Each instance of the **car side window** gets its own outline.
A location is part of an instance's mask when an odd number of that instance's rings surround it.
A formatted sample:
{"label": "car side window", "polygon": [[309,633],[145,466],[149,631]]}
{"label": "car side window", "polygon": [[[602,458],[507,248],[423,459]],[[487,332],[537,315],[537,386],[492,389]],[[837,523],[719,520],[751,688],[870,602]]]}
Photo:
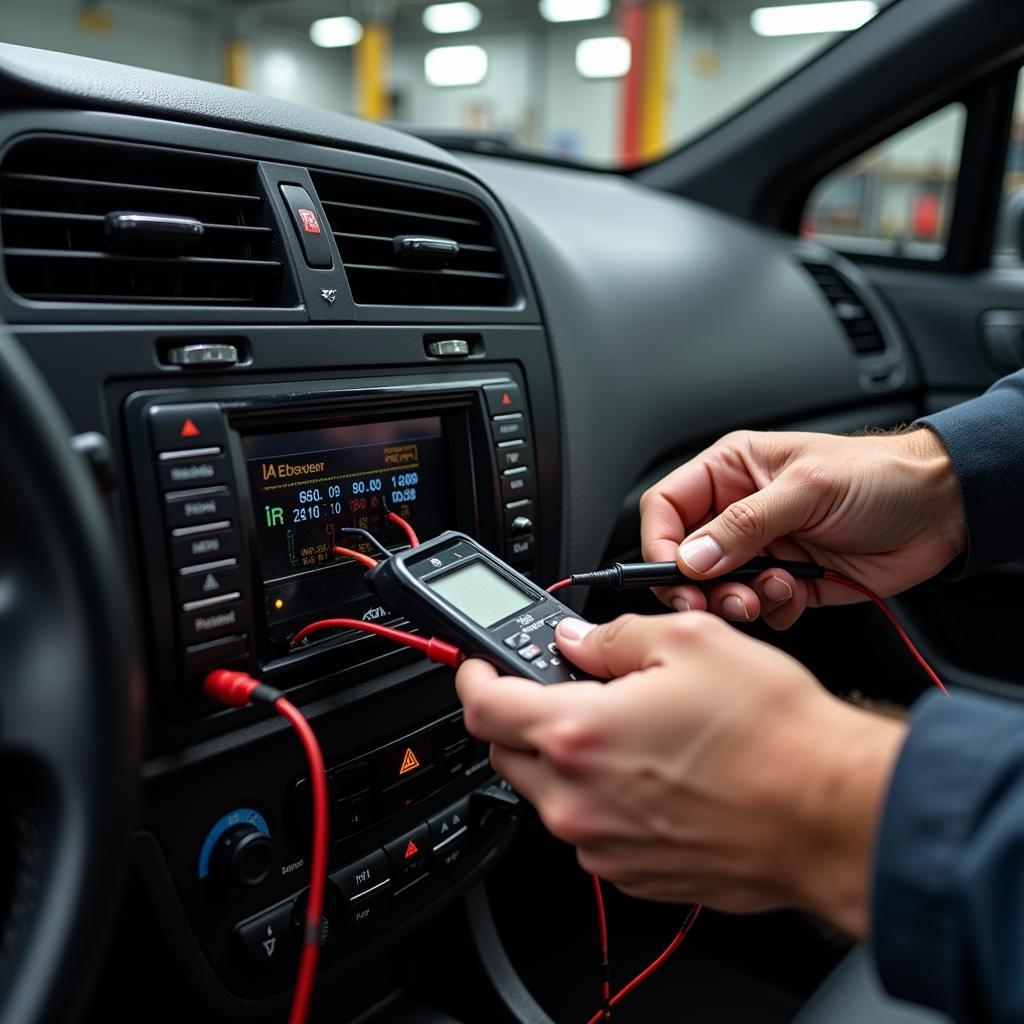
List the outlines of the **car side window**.
{"label": "car side window", "polygon": [[801,223],[801,234],[851,255],[867,254],[933,261],[941,259],[945,254],[960,165],[966,115],[964,105],[955,102],[922,119],[856,157],[821,180],[809,197]]}
{"label": "car side window", "polygon": [[1024,262],[1024,70],[1021,70],[1018,80],[1006,169],[1004,177],[1002,202],[998,220],[993,262],[998,266],[1021,266]]}

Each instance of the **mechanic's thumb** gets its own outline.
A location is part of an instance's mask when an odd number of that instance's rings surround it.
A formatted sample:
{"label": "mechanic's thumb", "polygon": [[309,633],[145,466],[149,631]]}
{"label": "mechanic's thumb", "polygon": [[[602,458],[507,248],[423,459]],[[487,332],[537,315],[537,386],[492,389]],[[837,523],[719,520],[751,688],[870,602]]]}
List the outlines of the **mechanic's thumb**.
{"label": "mechanic's thumb", "polygon": [[556,630],[556,639],[560,653],[590,677],[598,679],[618,678],[645,667],[651,649],[657,639],[659,628],[663,628],[666,616],[647,616],[625,615],[609,623],[597,626],[572,618],[562,620]]}
{"label": "mechanic's thumb", "polygon": [[806,489],[788,480],[782,475],[762,489],[733,503],[714,519],[684,540],[677,551],[676,562],[683,574],[696,579],[710,578],[739,567],[755,556],[771,542],[798,529],[806,522],[812,498]]}

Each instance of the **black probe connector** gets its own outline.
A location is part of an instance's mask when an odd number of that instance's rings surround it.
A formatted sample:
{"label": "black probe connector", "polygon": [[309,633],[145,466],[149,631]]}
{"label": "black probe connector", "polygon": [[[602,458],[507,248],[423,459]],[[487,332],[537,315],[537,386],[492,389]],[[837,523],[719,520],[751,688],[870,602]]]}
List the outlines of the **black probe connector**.
{"label": "black probe connector", "polygon": [[695,580],[683,574],[675,562],[647,563],[616,563],[608,568],[591,572],[573,574],[569,577],[574,585],[608,588],[617,590],[686,584],[701,585],[716,584],[724,582],[746,582],[773,568],[783,570],[797,578],[812,579],[823,579],[826,571],[824,567],[809,562],[782,560],[758,556],[736,569],[709,580]]}

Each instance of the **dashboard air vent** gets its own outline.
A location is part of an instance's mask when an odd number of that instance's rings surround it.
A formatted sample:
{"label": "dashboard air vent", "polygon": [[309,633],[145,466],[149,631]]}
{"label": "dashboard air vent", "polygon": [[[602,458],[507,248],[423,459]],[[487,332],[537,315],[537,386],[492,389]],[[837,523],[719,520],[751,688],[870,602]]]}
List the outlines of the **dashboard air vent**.
{"label": "dashboard air vent", "polygon": [[41,301],[263,307],[285,305],[284,276],[254,162],[126,143],[47,137],[27,140],[13,147],[0,167],[0,228],[6,277],[11,288],[25,298]]}
{"label": "dashboard air vent", "polygon": [[512,305],[515,295],[491,217],[484,207],[469,197],[444,190],[390,180],[337,173],[319,172],[312,176],[344,262],[354,300],[359,304],[405,306],[498,307]]}
{"label": "dashboard air vent", "polygon": [[876,322],[855,290],[841,274],[828,264],[804,261],[803,264],[814,279],[833,308],[856,353],[863,356],[883,352],[886,348],[885,340]]}

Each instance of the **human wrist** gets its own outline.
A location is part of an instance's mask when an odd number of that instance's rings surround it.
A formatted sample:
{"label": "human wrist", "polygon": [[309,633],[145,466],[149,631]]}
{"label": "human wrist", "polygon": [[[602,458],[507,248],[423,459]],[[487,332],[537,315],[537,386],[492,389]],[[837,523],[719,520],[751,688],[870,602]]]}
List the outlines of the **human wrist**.
{"label": "human wrist", "polygon": [[790,793],[787,824],[790,835],[788,884],[792,903],[822,917],[856,938],[862,938],[867,932],[872,855],[884,800],[907,730],[905,722],[858,709],[829,697],[803,729],[793,776],[801,781]]}
{"label": "human wrist", "polygon": [[962,499],[953,461],[940,436],[925,424],[895,435],[896,446],[913,479],[913,485],[922,505],[927,507],[929,519],[948,547],[951,560],[966,551],[966,525]]}

